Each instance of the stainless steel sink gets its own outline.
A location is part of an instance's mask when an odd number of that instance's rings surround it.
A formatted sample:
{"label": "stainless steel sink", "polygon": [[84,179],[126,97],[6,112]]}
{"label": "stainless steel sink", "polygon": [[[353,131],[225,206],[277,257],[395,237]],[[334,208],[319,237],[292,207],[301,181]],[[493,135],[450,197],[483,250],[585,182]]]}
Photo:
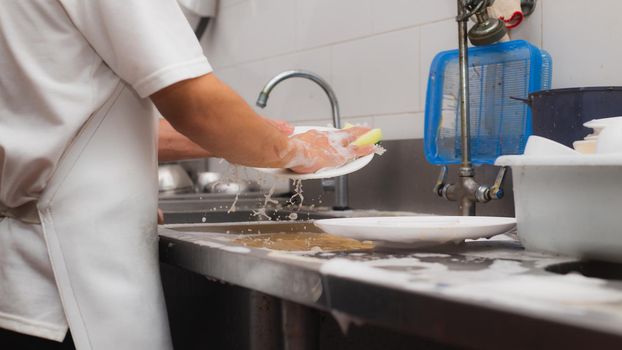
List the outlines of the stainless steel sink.
{"label": "stainless steel sink", "polygon": [[297,221],[299,222],[280,222],[266,221],[264,222],[252,222],[230,223],[216,223],[179,225],[167,226],[167,229],[183,232],[201,232],[235,234],[255,234],[260,233],[264,234],[277,233],[298,232],[317,233],[323,232],[311,222]]}
{"label": "stainless steel sink", "polygon": [[[391,212],[370,210],[330,211],[326,208],[315,208],[303,207],[299,211],[297,206],[293,206],[288,202],[290,195],[272,196],[279,203],[275,205],[270,204],[265,215],[257,214],[257,209],[263,206],[265,199],[263,194],[252,194],[246,193],[239,195],[236,202],[235,196],[220,194],[202,194],[180,195],[160,198],[159,207],[164,213],[164,224],[228,223],[233,222],[247,222],[270,221],[275,222],[304,221],[342,217],[419,215],[421,213],[403,212]],[[233,212],[227,213],[234,203],[237,210]]]}
{"label": "stainless steel sink", "polygon": [[318,212],[312,212],[308,211],[296,212],[288,210],[267,210],[265,215],[260,215],[253,211],[245,209],[229,213],[225,210],[209,211],[164,211],[164,224],[177,224],[212,223],[243,222],[254,222],[261,221],[276,222],[303,221],[332,218],[335,216]]}
{"label": "stainless steel sink", "polygon": [[[258,212],[258,208],[264,207],[265,196],[261,193],[241,193],[237,197],[229,194],[195,194],[160,197],[159,208],[164,211],[164,224],[182,224],[217,223],[272,221],[276,222],[283,221],[305,221],[318,219],[332,218],[336,216],[316,210],[308,210],[304,208],[299,211],[288,202],[290,195],[275,195],[272,199],[276,200],[278,204],[270,203],[264,215]],[[228,212],[234,204],[237,210]]]}

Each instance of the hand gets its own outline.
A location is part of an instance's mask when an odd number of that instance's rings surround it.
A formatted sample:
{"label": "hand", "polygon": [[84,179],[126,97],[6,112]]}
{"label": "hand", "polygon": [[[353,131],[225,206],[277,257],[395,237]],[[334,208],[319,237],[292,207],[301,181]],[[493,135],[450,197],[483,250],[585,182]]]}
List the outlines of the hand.
{"label": "hand", "polygon": [[297,173],[310,173],[315,172],[321,169],[340,166],[358,157],[364,156],[373,152],[373,146],[358,147],[349,144],[360,136],[369,131],[369,128],[361,127],[354,127],[346,130],[326,131],[319,131],[313,130],[291,137],[290,141],[291,155],[286,167]]}

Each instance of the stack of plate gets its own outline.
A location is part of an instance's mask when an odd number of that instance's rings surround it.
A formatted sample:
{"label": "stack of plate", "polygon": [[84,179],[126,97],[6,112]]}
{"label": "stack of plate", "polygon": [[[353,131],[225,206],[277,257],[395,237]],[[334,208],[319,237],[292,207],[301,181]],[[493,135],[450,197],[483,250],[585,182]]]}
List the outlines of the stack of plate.
{"label": "stack of plate", "polygon": [[[583,154],[606,153],[614,153],[616,145],[612,143],[606,138],[619,136],[619,133],[617,129],[621,129],[618,125],[622,125],[622,117],[612,117],[610,118],[594,119],[583,124],[587,128],[593,129],[593,132],[585,137],[584,139],[573,142],[573,146],[575,150]],[[604,133],[605,137],[599,141],[600,137]],[[609,129],[605,132],[603,131]]]}

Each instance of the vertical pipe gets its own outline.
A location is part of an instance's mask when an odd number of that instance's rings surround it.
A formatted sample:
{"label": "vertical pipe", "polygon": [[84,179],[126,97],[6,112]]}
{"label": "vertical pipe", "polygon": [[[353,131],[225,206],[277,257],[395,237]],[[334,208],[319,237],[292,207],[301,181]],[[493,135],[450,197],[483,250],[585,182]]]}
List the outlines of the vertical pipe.
{"label": "vertical pipe", "polygon": [[461,183],[461,192],[460,205],[463,216],[475,216],[475,202],[470,195],[470,187],[473,182],[473,170],[471,161],[470,128],[469,84],[468,65],[468,49],[467,26],[468,19],[464,15],[466,10],[462,0],[457,0],[458,12],[459,53],[460,102],[461,131],[462,161],[459,175]]}
{"label": "vertical pipe", "polygon": [[[343,175],[335,179],[335,197],[334,204],[333,208],[337,210],[345,210],[349,209],[349,203],[348,182],[347,175]],[[337,99],[333,91],[327,89],[324,85],[322,87],[329,97],[331,108],[334,128],[341,129],[343,126],[341,122],[341,116]]]}
{"label": "vertical pipe", "polygon": [[465,12],[465,9],[462,4],[462,0],[457,0],[458,6],[458,15],[461,19],[458,21],[459,43],[459,63],[460,95],[461,138],[462,144],[462,167],[471,167],[470,136],[469,96],[468,63],[468,49],[467,26],[468,18],[462,18]]}
{"label": "vertical pipe", "polygon": [[338,210],[349,210],[348,182],[347,175],[343,175],[335,179],[335,199],[333,209]]}
{"label": "vertical pipe", "polygon": [[476,202],[466,196],[464,196],[463,198],[462,196],[461,206],[462,216],[475,216],[476,214]]}

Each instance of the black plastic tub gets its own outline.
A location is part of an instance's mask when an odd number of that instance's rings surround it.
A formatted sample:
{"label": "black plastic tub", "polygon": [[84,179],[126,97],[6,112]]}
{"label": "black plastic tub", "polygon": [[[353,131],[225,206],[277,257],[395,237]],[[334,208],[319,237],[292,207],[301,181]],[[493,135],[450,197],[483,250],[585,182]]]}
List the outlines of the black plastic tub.
{"label": "black plastic tub", "polygon": [[572,142],[583,138],[590,133],[590,129],[585,128],[582,124],[590,120],[594,119],[618,116],[622,116],[622,87],[584,87],[580,88],[573,88],[546,90],[532,93],[525,102],[531,107],[532,115],[533,135],[545,137],[566,145],[572,148]]}

